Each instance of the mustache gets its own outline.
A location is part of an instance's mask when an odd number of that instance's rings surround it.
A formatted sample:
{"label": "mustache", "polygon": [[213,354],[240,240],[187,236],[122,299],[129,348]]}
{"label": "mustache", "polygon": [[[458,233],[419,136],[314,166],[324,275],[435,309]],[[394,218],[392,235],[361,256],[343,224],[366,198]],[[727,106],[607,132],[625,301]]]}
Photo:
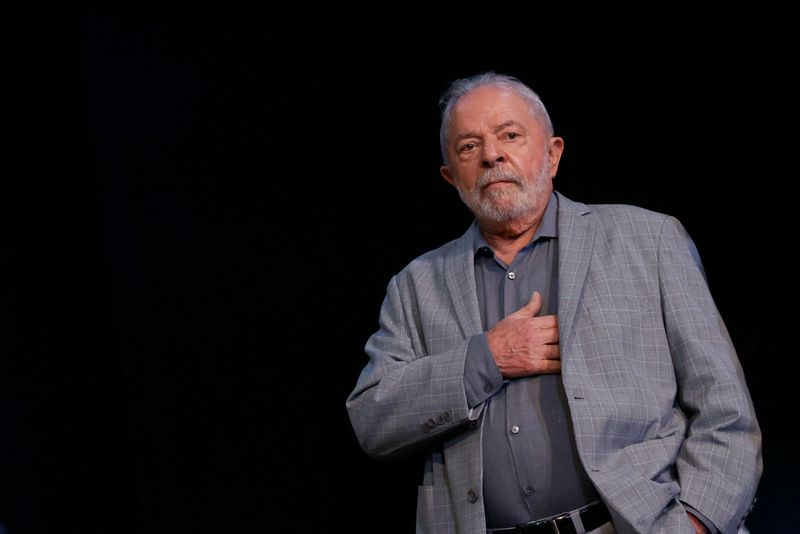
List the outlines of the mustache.
{"label": "mustache", "polygon": [[495,168],[488,169],[478,177],[477,184],[478,188],[482,190],[493,183],[502,182],[508,182],[513,183],[520,187],[523,185],[523,178],[520,176],[512,173],[500,168],[495,167]]}

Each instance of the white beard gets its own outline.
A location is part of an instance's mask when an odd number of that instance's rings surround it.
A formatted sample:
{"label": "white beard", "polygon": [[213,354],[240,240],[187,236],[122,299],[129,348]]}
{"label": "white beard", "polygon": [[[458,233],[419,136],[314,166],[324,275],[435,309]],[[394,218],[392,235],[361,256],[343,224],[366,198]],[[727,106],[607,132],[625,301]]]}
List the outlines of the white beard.
{"label": "white beard", "polygon": [[[488,169],[479,177],[474,188],[468,191],[458,187],[459,194],[462,200],[473,213],[479,221],[485,221],[497,224],[507,224],[533,211],[540,203],[542,196],[549,193],[550,168],[549,161],[545,160],[537,175],[527,179],[522,176],[511,173],[499,167]],[[513,182],[513,187],[509,186],[484,190],[485,186],[498,181]]]}

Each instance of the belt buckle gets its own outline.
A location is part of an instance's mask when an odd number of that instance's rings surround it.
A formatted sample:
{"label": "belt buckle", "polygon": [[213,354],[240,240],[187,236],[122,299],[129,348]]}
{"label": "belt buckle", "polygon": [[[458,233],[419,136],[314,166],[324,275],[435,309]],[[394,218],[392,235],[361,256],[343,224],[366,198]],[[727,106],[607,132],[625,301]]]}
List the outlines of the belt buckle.
{"label": "belt buckle", "polygon": [[558,521],[571,518],[570,514],[562,514],[562,515],[549,519],[536,521],[525,525],[521,525],[517,527],[517,531],[523,533],[541,533],[543,527],[551,527],[549,531],[555,534],[562,534],[558,526]]}
{"label": "belt buckle", "polygon": [[566,519],[571,521],[571,514],[563,514],[559,516],[548,520],[547,519],[547,523],[552,527],[552,532],[555,534],[561,534],[560,530],[558,526],[558,522]]}

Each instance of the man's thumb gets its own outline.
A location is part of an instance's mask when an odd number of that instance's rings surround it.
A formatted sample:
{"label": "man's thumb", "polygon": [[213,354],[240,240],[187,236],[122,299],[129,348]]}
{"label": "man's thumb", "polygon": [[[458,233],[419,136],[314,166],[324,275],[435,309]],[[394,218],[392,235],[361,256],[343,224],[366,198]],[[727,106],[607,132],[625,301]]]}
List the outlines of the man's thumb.
{"label": "man's thumb", "polygon": [[542,299],[541,295],[538,291],[534,291],[533,295],[528,303],[524,308],[525,314],[531,317],[536,316],[540,312],[542,305]]}

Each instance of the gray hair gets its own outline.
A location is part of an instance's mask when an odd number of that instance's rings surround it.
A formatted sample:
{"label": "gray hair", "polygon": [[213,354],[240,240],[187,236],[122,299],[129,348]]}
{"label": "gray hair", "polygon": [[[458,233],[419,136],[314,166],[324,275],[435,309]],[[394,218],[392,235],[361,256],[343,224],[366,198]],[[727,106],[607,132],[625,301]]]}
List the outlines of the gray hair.
{"label": "gray hair", "polygon": [[443,94],[439,102],[441,109],[440,145],[444,163],[448,165],[447,148],[447,135],[453,109],[459,100],[468,93],[480,87],[487,86],[498,86],[517,93],[529,103],[532,117],[541,125],[549,136],[554,136],[553,125],[546,109],[539,96],[530,88],[515,77],[490,71],[469,77],[455,80]]}

